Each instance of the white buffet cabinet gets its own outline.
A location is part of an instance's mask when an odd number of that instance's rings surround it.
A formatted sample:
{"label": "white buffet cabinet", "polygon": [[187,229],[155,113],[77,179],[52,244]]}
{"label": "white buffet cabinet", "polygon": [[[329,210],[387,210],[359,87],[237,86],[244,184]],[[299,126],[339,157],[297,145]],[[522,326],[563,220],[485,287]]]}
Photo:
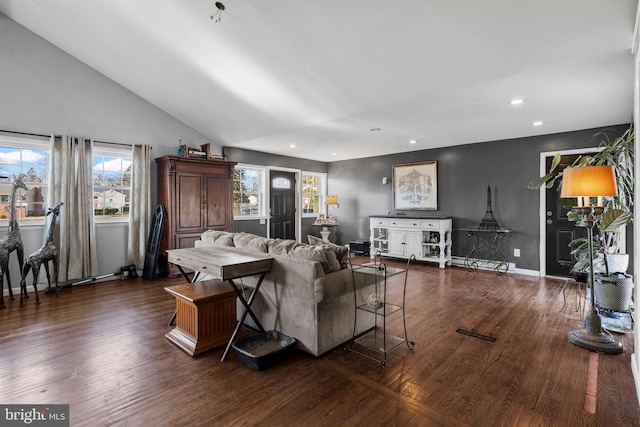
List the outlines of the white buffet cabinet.
{"label": "white buffet cabinet", "polygon": [[370,255],[373,259],[378,251],[384,256],[408,259],[413,253],[417,260],[438,263],[440,268],[445,268],[446,265],[451,265],[451,246],[452,218],[448,217],[428,218],[420,218],[385,216],[379,217],[370,217],[370,236],[371,246]]}

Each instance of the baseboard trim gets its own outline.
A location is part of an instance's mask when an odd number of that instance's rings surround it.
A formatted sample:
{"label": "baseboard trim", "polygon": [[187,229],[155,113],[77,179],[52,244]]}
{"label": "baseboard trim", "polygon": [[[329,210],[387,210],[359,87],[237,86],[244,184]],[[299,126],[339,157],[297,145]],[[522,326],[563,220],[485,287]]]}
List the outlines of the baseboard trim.
{"label": "baseboard trim", "polygon": [[[510,262],[508,265],[508,269],[506,273],[526,275],[527,276],[531,276],[540,277],[540,272],[537,270],[533,270],[517,268],[515,263]],[[453,256],[452,259],[452,265],[461,267],[466,268],[464,263],[465,257]],[[487,271],[493,271],[493,269],[485,267],[479,266],[477,269]]]}
{"label": "baseboard trim", "polygon": [[637,400],[640,404],[640,370],[639,372],[640,366],[640,360],[638,360],[638,356],[635,352],[631,356],[631,365],[634,382],[636,389],[636,394]]}

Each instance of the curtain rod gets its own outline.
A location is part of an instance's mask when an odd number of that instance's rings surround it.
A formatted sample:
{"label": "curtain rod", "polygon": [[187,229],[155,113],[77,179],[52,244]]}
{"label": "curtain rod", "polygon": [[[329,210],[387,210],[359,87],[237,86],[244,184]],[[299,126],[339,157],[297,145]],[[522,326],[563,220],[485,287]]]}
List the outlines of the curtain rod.
{"label": "curtain rod", "polygon": [[[0,132],[14,134],[18,135],[31,136],[46,138],[50,138],[50,135],[31,133],[6,130],[4,130],[0,129]],[[94,140],[93,142],[98,143],[114,145],[126,146],[130,147],[133,146],[140,147],[143,145],[137,144],[131,144],[114,142]]]}

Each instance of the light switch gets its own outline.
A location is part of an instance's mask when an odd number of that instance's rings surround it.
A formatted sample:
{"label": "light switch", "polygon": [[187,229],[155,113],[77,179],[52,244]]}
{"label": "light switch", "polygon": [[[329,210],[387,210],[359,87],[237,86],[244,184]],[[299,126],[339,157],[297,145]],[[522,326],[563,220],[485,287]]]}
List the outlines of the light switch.
{"label": "light switch", "polygon": [[387,184],[387,177],[383,177],[382,180],[382,184],[385,185]]}

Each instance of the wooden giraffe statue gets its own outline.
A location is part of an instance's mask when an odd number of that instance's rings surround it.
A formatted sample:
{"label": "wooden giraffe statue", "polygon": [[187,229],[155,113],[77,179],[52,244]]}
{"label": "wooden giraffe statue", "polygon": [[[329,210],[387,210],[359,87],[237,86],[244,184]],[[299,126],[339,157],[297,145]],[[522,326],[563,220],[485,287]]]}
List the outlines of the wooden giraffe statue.
{"label": "wooden giraffe statue", "polygon": [[23,297],[28,298],[26,282],[26,277],[31,269],[33,276],[33,286],[36,297],[36,304],[39,304],[39,296],[37,290],[37,282],[41,265],[44,264],[48,283],[47,291],[51,291],[51,283],[48,262],[53,260],[55,287],[56,285],[56,296],[58,296],[58,250],[53,241],[54,230],[57,217],[64,202],[61,202],[54,207],[49,209],[46,215],[54,214],[50,222],[45,244],[35,252],[29,255],[26,259],[23,266],[20,287],[21,291],[20,296],[20,306],[23,307]]}
{"label": "wooden giraffe statue", "polygon": [[9,257],[11,252],[16,251],[18,258],[20,269],[22,269],[23,264],[24,250],[18,222],[15,215],[16,209],[16,194],[18,189],[29,191],[23,180],[26,175],[20,174],[13,183],[10,204],[10,216],[7,234],[0,240],[0,308],[4,308],[4,294],[3,290],[4,282],[4,277],[6,277],[10,300],[14,299],[9,270]]}

